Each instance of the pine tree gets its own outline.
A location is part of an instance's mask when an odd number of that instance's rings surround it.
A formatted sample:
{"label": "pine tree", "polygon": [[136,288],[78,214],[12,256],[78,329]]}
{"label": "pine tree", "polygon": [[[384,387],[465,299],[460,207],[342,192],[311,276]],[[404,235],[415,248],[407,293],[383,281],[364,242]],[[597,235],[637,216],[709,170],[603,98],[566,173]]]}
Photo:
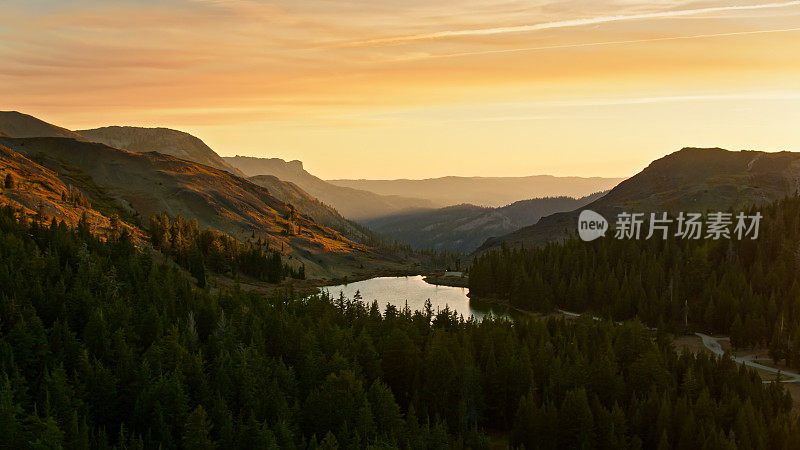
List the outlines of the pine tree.
{"label": "pine tree", "polygon": [[186,422],[183,435],[183,442],[184,448],[202,450],[211,450],[216,447],[209,437],[213,426],[209,420],[208,416],[202,405],[198,405],[188,416]]}

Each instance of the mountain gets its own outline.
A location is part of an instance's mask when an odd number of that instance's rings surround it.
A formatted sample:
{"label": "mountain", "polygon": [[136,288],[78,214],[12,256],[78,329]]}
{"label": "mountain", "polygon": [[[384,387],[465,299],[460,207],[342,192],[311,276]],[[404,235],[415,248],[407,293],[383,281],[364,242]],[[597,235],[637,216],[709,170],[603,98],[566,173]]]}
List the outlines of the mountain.
{"label": "mountain", "polygon": [[[52,125],[30,116],[18,113],[9,113],[4,116],[9,118],[4,122],[10,124],[6,128],[12,131],[24,128],[28,130],[26,137],[70,137],[102,143],[111,147],[125,149],[132,152],[143,153],[154,151],[230,172],[235,175],[244,176],[239,170],[231,166],[198,138],[187,133],[165,128],[146,128],[114,126],[94,129],[82,130],[80,134]],[[367,238],[359,227],[343,218],[335,211],[313,198],[295,185],[275,180],[263,180],[262,186],[267,188],[275,197],[284,202],[293,204],[303,214],[310,216],[319,223],[323,223],[353,239],[363,241]],[[12,122],[17,126],[11,127]]]}
{"label": "mountain", "polygon": [[379,195],[365,190],[333,185],[311,174],[304,169],[301,161],[294,160],[288,162],[278,158],[260,158],[240,156],[222,158],[227,162],[249,176],[270,175],[295,184],[316,198],[332,207],[348,219],[359,221],[420,209],[429,209],[439,206],[443,206],[421,198],[414,198],[392,195]]}
{"label": "mountain", "polygon": [[17,137],[21,138],[30,137],[60,137],[71,138],[82,141],[87,140],[78,133],[43,121],[32,116],[15,111],[0,111],[0,138],[4,134],[9,137]]}
{"label": "mountain", "polygon": [[[758,151],[730,151],[718,148],[685,148],[653,162],[638,174],[622,182],[604,196],[584,207],[601,214],[613,225],[616,215],[623,211],[648,212],[695,212],[720,211],[764,204],[797,192],[800,188],[800,153],[785,152],[769,153]],[[477,251],[482,252],[499,246],[504,243],[510,246],[532,246],[559,239],[576,231],[578,211],[571,211],[542,218],[539,222],[501,237],[488,239]]]}
{"label": "mountain", "polygon": [[97,142],[116,148],[138,153],[157,152],[227,171],[238,176],[245,176],[241,172],[226,162],[200,139],[190,134],[181,131],[165,128],[149,128],[125,126],[110,126],[100,128],[81,130],[77,132],[90,141]]}
{"label": "mountain", "polygon": [[457,177],[453,176],[416,180],[403,179],[393,180],[329,180],[329,183],[339,186],[365,190],[383,195],[394,195],[427,199],[436,204],[443,206],[462,204],[470,204],[489,207],[500,207],[516,201],[533,198],[565,196],[579,197],[610,189],[620,182],[622,178],[604,178],[558,177],[547,175],[522,177]]}
{"label": "mountain", "polygon": [[498,208],[489,208],[467,204],[397,215],[366,221],[365,224],[373,230],[407,243],[416,248],[443,250],[468,253],[474,250],[492,236],[500,236],[536,222],[542,217],[558,212],[567,211],[582,207],[604,194],[599,193],[577,199],[568,197],[539,198],[520,201]]}
{"label": "mountain", "polygon": [[91,202],[100,209],[134,223],[141,222],[162,211],[174,216],[179,214],[189,219],[195,219],[201,227],[215,229],[240,239],[255,237],[269,242],[271,247],[282,249],[306,265],[306,272],[313,276],[338,276],[349,273],[368,262],[379,265],[387,261],[380,255],[376,255],[372,249],[346,238],[331,228],[321,225],[271,194],[269,190],[222,170],[154,152],[138,153],[121,150],[97,143],[83,142],[65,138],[0,138],[0,143],[58,174],[60,178],[68,180],[88,196]]}

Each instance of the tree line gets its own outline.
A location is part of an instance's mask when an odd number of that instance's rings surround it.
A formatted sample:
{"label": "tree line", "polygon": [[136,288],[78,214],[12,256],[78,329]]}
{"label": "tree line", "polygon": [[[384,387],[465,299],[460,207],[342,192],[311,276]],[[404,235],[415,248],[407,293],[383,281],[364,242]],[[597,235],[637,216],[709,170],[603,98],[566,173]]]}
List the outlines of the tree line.
{"label": "tree line", "polygon": [[165,253],[177,263],[188,269],[197,280],[200,287],[204,287],[206,280],[206,269],[218,274],[229,275],[235,278],[240,273],[269,283],[277,283],[288,277],[305,280],[305,268],[302,264],[296,268],[284,262],[279,251],[270,249],[269,242],[264,242],[260,238],[255,242],[242,242],[215,230],[200,228],[196,219],[188,220],[180,215],[173,218],[163,212],[150,218],[149,230],[152,246]]}
{"label": "tree line", "polygon": [[691,330],[730,334],[732,345],[739,347],[769,347],[773,359],[800,367],[800,287],[797,276],[800,265],[800,197],[792,196],[758,209],[762,214],[760,236],[755,240],[714,240],[666,239],[634,240],[606,238],[584,243],[573,236],[565,241],[530,249],[504,247],[476,258],[470,269],[470,292],[478,296],[506,301],[518,308],[535,311],[550,311],[557,307],[573,311],[588,311],[600,316],[620,320],[639,318],[649,325],[674,331]]}

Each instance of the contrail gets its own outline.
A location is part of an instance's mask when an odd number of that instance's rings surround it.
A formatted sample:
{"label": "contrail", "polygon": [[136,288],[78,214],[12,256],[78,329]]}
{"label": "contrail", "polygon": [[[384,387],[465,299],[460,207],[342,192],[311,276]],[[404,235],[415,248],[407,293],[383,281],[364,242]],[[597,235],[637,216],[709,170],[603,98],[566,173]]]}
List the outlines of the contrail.
{"label": "contrail", "polygon": [[574,27],[612,22],[659,18],[677,17],[717,12],[736,11],[776,8],[782,8],[794,6],[800,6],[800,0],[778,3],[770,3],[754,5],[727,6],[671,11],[625,15],[603,16],[589,18],[550,22],[530,25],[463,30],[443,31],[431,33],[392,37],[372,39],[339,45],[339,47],[353,47],[389,44],[423,40],[431,40],[452,37],[489,35],[535,31],[550,29]]}
{"label": "contrail", "polygon": [[692,35],[628,40],[604,41],[596,42],[530,47],[491,50],[442,54],[435,54],[395,58],[396,61],[409,61],[429,59],[451,58],[491,54],[546,50],[574,48],[639,43],[707,38],[735,36],[792,32],[800,31],[800,28],[787,28],[785,29],[761,30],[721,33]]}

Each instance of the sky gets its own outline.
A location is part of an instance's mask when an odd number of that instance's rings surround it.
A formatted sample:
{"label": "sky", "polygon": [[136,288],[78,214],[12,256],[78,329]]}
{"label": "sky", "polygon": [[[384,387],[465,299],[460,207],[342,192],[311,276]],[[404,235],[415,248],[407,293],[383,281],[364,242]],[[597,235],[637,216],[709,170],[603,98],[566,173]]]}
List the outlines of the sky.
{"label": "sky", "polygon": [[633,175],[653,160],[684,147],[800,151],[800,1],[584,0],[549,1],[535,0],[299,0],[285,1],[227,0],[107,1],[5,0],[0,18],[0,110],[18,110],[70,129],[115,125],[162,126],[187,131],[201,138],[219,154],[302,159],[307,170],[323,178],[421,178],[443,176],[521,176],[539,174],[623,177]]}

